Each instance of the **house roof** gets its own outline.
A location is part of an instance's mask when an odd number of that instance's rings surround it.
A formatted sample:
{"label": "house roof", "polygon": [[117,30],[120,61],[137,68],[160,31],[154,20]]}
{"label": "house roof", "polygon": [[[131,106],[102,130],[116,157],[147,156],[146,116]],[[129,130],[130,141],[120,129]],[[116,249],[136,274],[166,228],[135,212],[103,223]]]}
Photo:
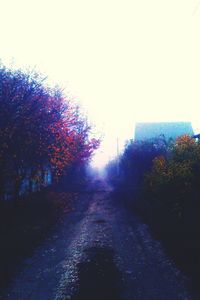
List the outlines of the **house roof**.
{"label": "house roof", "polygon": [[166,139],[174,138],[172,139],[174,139],[182,135],[187,134],[192,136],[194,134],[191,122],[157,122],[155,123],[136,123],[135,130],[135,140],[144,140],[158,137],[162,135],[164,135]]}

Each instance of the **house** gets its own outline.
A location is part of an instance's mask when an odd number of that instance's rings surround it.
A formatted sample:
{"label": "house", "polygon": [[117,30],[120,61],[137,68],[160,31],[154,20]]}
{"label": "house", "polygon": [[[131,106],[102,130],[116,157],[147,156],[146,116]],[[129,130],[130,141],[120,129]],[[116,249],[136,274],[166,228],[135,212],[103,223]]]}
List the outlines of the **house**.
{"label": "house", "polygon": [[135,130],[135,134],[134,139],[137,140],[144,140],[148,139],[161,137],[164,136],[166,140],[172,139],[176,139],[179,136],[187,134],[188,135],[192,136],[195,134],[194,133],[191,122],[154,122],[150,123],[146,122],[148,123],[136,123]]}
{"label": "house", "polygon": [[200,134],[195,134],[197,135],[193,135],[193,138],[198,139],[200,139]]}

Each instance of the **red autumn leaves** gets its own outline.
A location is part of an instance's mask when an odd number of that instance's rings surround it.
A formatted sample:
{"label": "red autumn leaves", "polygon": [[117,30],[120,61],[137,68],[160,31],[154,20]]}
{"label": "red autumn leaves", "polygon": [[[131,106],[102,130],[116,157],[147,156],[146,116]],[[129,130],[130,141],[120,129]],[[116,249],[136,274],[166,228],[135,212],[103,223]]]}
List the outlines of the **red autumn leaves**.
{"label": "red autumn leaves", "polygon": [[10,70],[0,65],[0,167],[1,171],[0,178],[0,182],[1,186],[5,186],[8,181],[18,181],[24,178],[32,178],[47,167],[58,177],[70,166],[74,163],[82,164],[89,160],[94,151],[99,145],[99,140],[94,138],[90,138],[90,127],[87,122],[81,115],[79,109],[70,102],[59,88],[51,88],[46,85],[42,76],[33,72],[26,72]]}

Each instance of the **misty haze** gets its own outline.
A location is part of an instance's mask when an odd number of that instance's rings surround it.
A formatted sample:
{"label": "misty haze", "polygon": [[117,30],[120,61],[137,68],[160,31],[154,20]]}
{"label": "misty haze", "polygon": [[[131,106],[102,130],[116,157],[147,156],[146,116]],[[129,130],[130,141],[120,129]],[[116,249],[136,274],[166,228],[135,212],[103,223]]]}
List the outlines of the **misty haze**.
{"label": "misty haze", "polygon": [[200,299],[200,121],[199,117],[200,81],[200,0],[154,0],[150,1],[122,0],[117,1],[75,0],[36,0],[0,1],[1,16],[0,21],[1,40],[0,57],[0,280],[0,300],[157,300]]}

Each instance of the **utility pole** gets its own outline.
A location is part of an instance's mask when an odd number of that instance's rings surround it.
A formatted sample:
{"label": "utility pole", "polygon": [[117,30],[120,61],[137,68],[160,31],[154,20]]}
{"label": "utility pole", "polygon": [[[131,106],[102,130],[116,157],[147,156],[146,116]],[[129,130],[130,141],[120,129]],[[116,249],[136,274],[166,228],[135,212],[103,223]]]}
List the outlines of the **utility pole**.
{"label": "utility pole", "polygon": [[117,136],[117,175],[119,176],[120,171],[119,166],[119,139]]}

